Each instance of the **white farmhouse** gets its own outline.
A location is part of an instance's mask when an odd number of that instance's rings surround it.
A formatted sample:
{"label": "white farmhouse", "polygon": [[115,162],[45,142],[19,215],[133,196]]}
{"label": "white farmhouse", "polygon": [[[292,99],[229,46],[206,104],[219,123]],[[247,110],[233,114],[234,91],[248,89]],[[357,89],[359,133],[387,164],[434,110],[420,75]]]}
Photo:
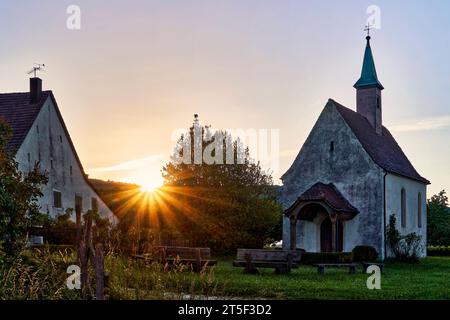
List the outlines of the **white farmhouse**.
{"label": "white farmhouse", "polygon": [[83,213],[96,208],[102,217],[107,217],[114,223],[115,216],[91,185],[86,175],[64,122],[52,91],[42,91],[42,81],[39,77],[30,78],[30,92],[16,93],[0,93],[0,117],[10,125],[13,131],[13,136],[7,146],[7,151],[15,155],[20,171],[25,173],[33,169],[35,165],[39,164],[40,169],[48,175],[48,182],[42,189],[43,195],[39,200],[40,211],[54,217],[70,209],[78,210]]}

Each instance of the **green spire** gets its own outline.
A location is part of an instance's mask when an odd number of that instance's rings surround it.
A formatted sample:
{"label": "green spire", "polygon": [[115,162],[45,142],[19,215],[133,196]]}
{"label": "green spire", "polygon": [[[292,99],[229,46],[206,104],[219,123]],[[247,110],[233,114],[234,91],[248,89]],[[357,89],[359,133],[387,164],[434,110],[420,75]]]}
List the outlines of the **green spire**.
{"label": "green spire", "polygon": [[371,36],[366,36],[367,43],[365,51],[361,75],[358,81],[354,84],[354,88],[359,89],[376,86],[381,90],[384,88],[378,80],[374,61],[370,44]]}

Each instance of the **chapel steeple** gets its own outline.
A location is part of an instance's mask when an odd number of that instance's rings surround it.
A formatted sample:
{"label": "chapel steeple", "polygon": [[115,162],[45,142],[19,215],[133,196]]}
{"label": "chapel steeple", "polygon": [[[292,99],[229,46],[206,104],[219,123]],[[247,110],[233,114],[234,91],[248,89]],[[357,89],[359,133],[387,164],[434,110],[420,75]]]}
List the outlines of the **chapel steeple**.
{"label": "chapel steeple", "polygon": [[384,88],[378,79],[370,43],[371,38],[369,34],[370,30],[370,26],[367,26],[365,30],[367,30],[368,34],[366,38],[367,41],[364,56],[360,79],[353,85],[357,92],[357,112],[365,117],[380,136],[382,133],[382,113],[381,92]]}

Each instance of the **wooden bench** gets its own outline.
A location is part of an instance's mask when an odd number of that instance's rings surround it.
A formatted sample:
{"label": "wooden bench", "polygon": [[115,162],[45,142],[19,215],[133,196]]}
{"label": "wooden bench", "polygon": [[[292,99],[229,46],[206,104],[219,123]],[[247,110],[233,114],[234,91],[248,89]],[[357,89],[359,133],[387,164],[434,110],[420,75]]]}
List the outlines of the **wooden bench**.
{"label": "wooden bench", "polygon": [[323,263],[319,264],[315,264],[314,266],[316,266],[319,274],[324,274],[325,272],[325,268],[328,267],[339,267],[337,268],[345,267],[349,268],[349,273],[351,274],[355,274],[356,270],[356,268],[358,264],[354,263]]}
{"label": "wooden bench", "polygon": [[365,273],[367,272],[367,268],[372,265],[378,266],[380,268],[380,272],[383,272],[384,268],[384,264],[383,263],[371,262],[361,262],[362,268],[363,266],[363,271],[361,272]]}
{"label": "wooden bench", "polygon": [[301,255],[301,251],[274,250],[258,249],[238,249],[236,260],[232,262],[234,267],[244,267],[244,273],[258,273],[257,268],[274,268],[276,273],[284,273],[289,272],[291,268],[297,268],[300,262]]}
{"label": "wooden bench", "polygon": [[133,258],[146,261],[150,263],[154,261],[164,264],[172,265],[177,264],[184,264],[193,266],[194,271],[199,272],[203,267],[208,266],[212,266],[217,264],[217,260],[212,260],[211,255],[210,248],[194,247],[183,247],[161,246],[154,246],[152,252],[141,255],[134,255]]}

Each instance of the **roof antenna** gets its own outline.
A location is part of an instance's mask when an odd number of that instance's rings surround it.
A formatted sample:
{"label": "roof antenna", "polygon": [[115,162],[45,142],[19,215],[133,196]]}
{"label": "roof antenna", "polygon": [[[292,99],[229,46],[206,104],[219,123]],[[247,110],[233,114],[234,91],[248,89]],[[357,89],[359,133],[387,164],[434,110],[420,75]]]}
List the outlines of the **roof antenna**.
{"label": "roof antenna", "polygon": [[36,78],[36,75],[37,71],[46,71],[43,69],[45,66],[45,64],[42,64],[34,63],[35,66],[31,70],[26,73],[28,74],[32,74],[32,73],[34,74],[34,78]]}

